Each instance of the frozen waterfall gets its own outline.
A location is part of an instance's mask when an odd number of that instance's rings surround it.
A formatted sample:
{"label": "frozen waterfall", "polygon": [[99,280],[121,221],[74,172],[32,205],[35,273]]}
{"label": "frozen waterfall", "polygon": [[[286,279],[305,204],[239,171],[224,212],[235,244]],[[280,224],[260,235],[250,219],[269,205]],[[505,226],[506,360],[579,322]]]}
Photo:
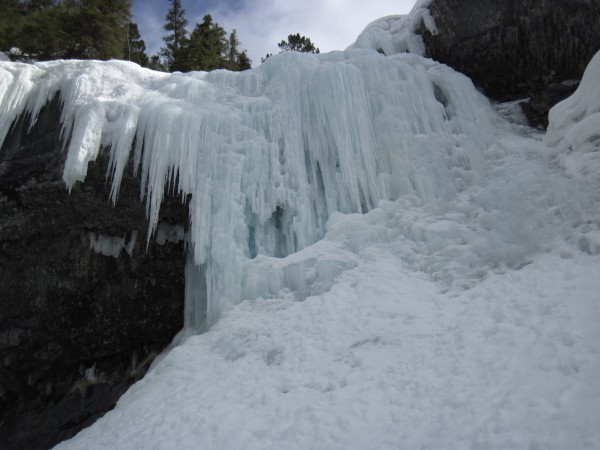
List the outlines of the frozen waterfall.
{"label": "frozen waterfall", "polygon": [[[599,277],[600,235],[599,92],[600,53],[592,60],[576,93],[552,109],[547,134],[522,124],[518,104],[491,105],[465,76],[422,56],[400,52],[422,48],[414,32],[422,20],[433,33],[435,29],[422,0],[408,17],[389,17],[372,24],[347,51],[316,55],[288,53],[271,57],[258,68],[245,72],[157,73],[127,62],[63,61],[29,64],[0,62],[0,143],[18,116],[29,113],[33,125],[42,108],[59,94],[66,159],[63,176],[67,189],[85,181],[88,163],[107,151],[110,201],[116,202],[125,169],[141,178],[140,192],[149,218],[148,242],[187,242],[185,327],[177,346],[162,354],[148,374],[124,394],[115,409],[59,448],[69,449],[324,448],[599,448],[600,388]],[[88,234],[91,250],[115,258],[130,251],[141,236]],[[164,194],[171,191],[190,203],[188,226],[157,224]]]}
{"label": "frozen waterfall", "polygon": [[68,146],[63,178],[68,188],[85,179],[87,166],[102,150],[111,152],[108,172],[112,181],[111,198],[116,200],[122,175],[133,152],[134,171],[140,175],[150,224],[148,239],[152,239],[165,190],[174,188],[184,200],[191,193],[188,238],[194,255],[187,274],[204,311],[188,311],[188,326],[197,327],[205,319],[214,324],[223,308],[253,295],[268,295],[247,282],[256,255],[282,258],[322,239],[331,213],[367,213],[381,201],[411,196],[441,208],[470,186],[485,184],[486,168],[484,149],[490,147],[494,117],[488,101],[475,91],[469,80],[451,69],[418,56],[406,54],[389,57],[358,49],[321,55],[281,54],[252,71],[175,74],[158,73],[124,62],[59,61],[31,65],[3,63],[0,67],[2,124],[0,140],[4,139],[12,121],[25,111],[33,117],[58,93],[63,105],[61,121]]}

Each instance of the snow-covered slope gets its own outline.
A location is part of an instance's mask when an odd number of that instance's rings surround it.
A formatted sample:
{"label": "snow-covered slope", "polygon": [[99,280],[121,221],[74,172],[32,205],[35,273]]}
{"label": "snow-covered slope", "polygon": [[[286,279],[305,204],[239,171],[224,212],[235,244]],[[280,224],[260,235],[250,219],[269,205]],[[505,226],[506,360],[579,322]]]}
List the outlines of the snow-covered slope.
{"label": "snow-covered slope", "polygon": [[[63,101],[64,132],[71,136],[64,173],[67,188],[85,177],[87,164],[105,146],[110,148],[114,200],[132,145],[153,229],[165,187],[173,184],[182,195],[191,194],[186,329],[179,344],[101,420],[58,448],[249,448],[341,448],[598,448],[600,444],[600,336],[597,325],[600,314],[600,195],[596,168],[583,177],[565,170],[560,162],[561,139],[543,138],[523,126],[509,123],[461,74],[417,55],[403,54],[385,57],[372,50],[355,48],[323,55],[282,54],[245,73],[158,74],[124,62],[57,62],[29,65],[0,62],[0,141],[13,119],[25,110],[34,115],[58,91]],[[192,333],[206,324],[213,326],[201,336]],[[587,79],[599,79],[597,64]]]}

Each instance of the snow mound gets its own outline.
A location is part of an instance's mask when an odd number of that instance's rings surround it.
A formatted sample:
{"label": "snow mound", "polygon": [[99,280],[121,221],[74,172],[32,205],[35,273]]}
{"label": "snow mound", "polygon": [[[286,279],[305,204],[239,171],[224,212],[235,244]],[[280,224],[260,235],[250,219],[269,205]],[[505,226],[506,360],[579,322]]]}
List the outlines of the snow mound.
{"label": "snow mound", "polygon": [[[563,163],[575,172],[597,176],[600,170],[600,51],[592,59],[585,71],[580,84],[575,93],[571,96],[553,107],[549,113],[549,123],[544,142],[556,149],[558,153],[566,154],[563,158]],[[570,152],[586,155],[573,161],[568,156]]]}
{"label": "snow mound", "polygon": [[430,13],[428,8],[432,0],[418,0],[409,14],[397,16],[390,16],[379,19],[369,24],[352,45],[347,49],[372,49],[377,51],[386,55],[390,55],[407,52],[419,55],[424,56],[425,52],[425,46],[421,37],[417,32],[423,24],[432,35],[437,33],[435,22]]}

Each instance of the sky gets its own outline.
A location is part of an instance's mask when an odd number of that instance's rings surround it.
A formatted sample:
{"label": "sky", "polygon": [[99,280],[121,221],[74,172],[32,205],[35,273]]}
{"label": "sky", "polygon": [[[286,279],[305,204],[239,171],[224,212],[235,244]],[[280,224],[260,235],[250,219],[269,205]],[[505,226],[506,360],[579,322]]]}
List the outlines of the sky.
{"label": "sky", "polygon": [[[353,43],[360,32],[371,22],[381,17],[409,13],[416,0],[236,0],[181,0],[186,14],[189,32],[207,13],[229,32],[233,29],[237,30],[242,49],[246,49],[255,66],[259,65],[262,57],[269,53],[278,53],[277,43],[284,39],[290,34],[299,33],[308,37],[323,52],[335,50],[343,50]],[[169,5],[169,0],[134,0],[134,20],[138,25],[149,55],[156,53],[163,44],[161,39],[165,32],[162,28]]]}

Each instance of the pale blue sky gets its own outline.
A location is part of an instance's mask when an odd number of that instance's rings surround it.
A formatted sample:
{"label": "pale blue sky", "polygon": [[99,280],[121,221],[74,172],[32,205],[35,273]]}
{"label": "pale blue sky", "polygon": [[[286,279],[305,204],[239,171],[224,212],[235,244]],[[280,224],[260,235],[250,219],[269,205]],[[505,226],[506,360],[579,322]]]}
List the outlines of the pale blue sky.
{"label": "pale blue sky", "polygon": [[[247,49],[254,66],[260,64],[261,58],[267,53],[278,53],[277,43],[293,32],[308,36],[323,52],[334,50],[342,50],[352,43],[360,32],[373,20],[389,15],[404,14],[409,12],[416,0],[224,0],[181,0],[191,29],[206,14],[211,14],[214,20],[228,31],[236,28],[243,48]],[[156,52],[163,45],[162,38],[164,33],[162,26],[170,3],[169,0],[134,0],[134,19],[137,23],[150,55]]]}

